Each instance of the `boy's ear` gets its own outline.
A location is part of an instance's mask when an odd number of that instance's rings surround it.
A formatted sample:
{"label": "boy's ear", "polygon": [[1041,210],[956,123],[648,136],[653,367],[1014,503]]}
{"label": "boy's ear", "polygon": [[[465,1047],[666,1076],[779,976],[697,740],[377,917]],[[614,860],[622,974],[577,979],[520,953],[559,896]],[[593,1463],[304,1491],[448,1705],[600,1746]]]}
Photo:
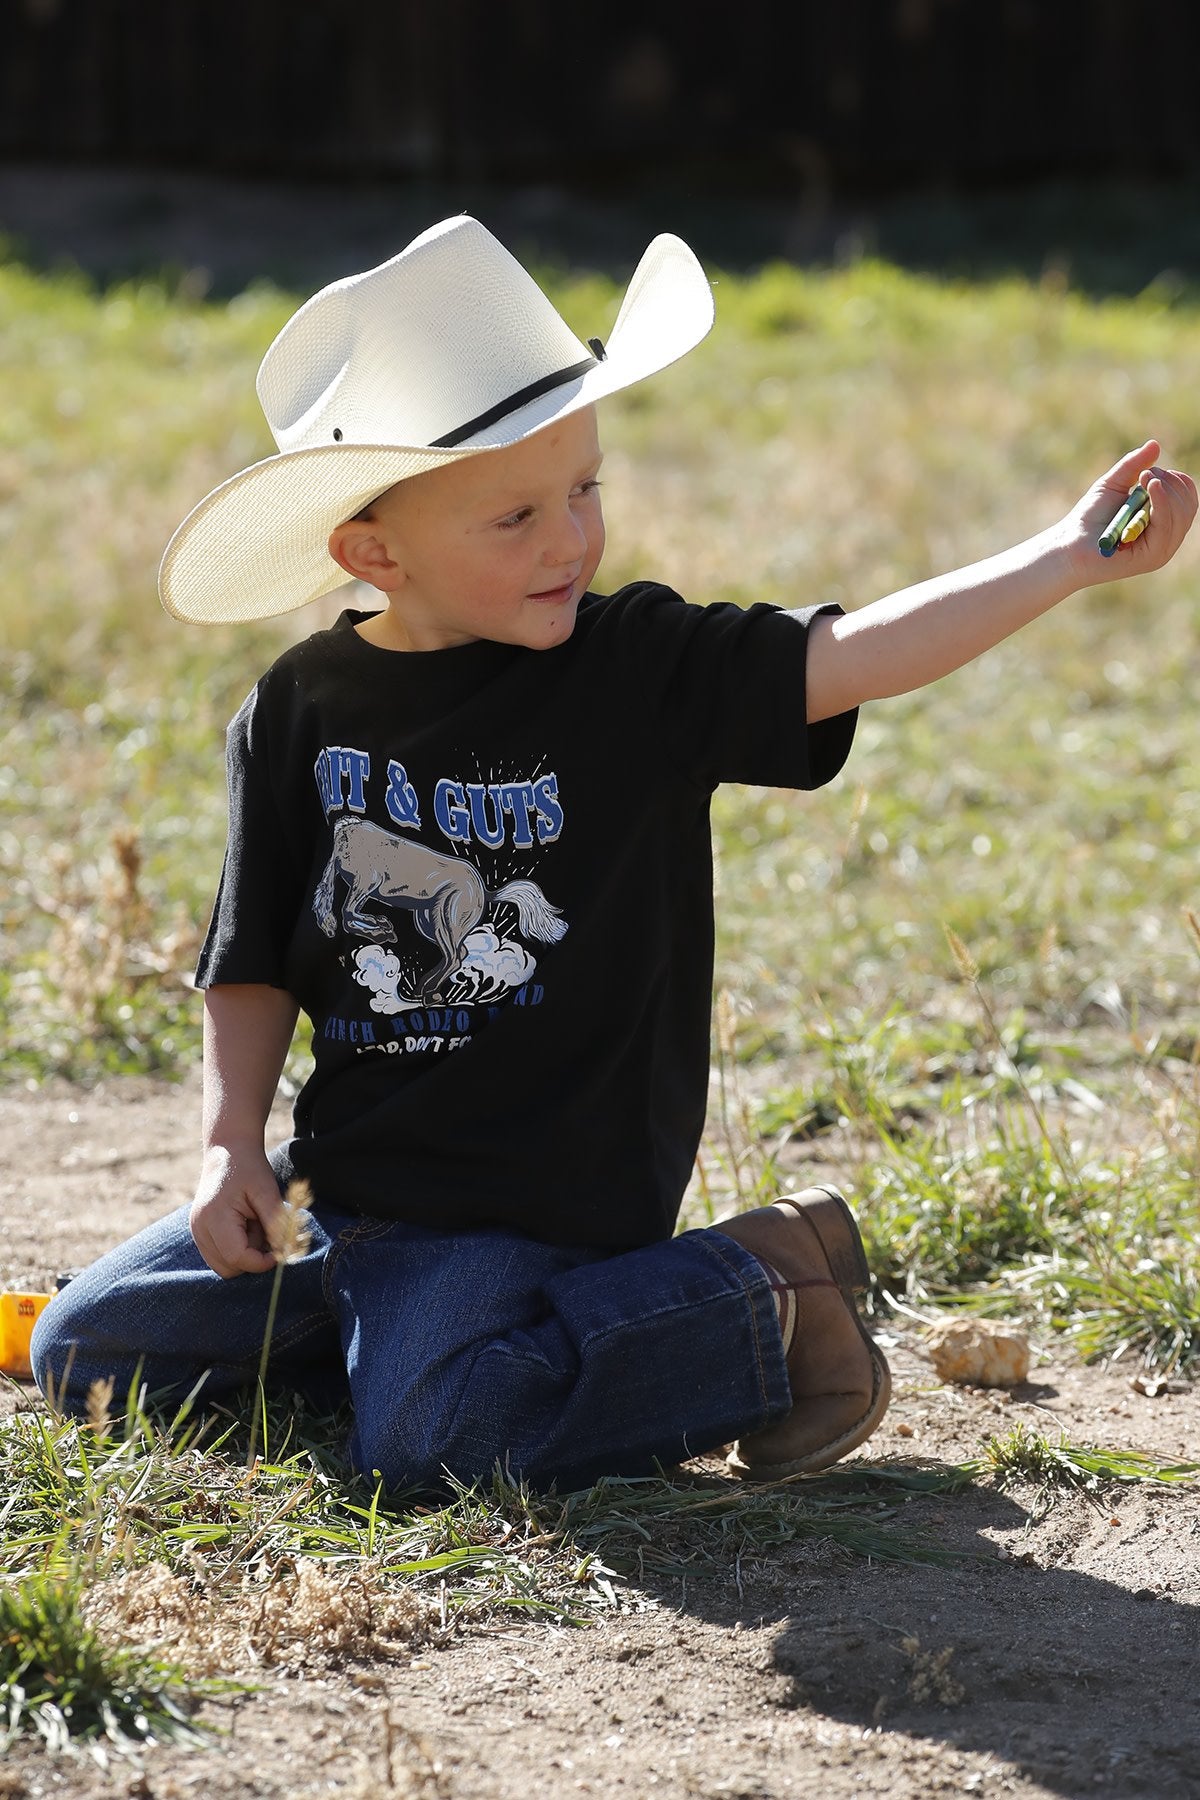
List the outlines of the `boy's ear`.
{"label": "boy's ear", "polygon": [[348,575],[386,591],[400,584],[402,573],[382,538],[374,521],[351,519],[336,527],[328,539],[329,554]]}

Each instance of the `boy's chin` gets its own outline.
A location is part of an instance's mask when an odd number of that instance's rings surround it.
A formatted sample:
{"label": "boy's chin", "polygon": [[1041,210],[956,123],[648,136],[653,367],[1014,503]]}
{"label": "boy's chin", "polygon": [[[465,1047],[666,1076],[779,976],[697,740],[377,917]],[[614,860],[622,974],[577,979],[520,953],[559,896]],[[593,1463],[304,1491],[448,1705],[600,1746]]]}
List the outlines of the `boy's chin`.
{"label": "boy's chin", "polygon": [[547,610],[543,616],[534,618],[529,621],[517,640],[526,647],[537,650],[553,648],[569,639],[574,629],[577,612],[577,601],[573,599],[567,605]]}

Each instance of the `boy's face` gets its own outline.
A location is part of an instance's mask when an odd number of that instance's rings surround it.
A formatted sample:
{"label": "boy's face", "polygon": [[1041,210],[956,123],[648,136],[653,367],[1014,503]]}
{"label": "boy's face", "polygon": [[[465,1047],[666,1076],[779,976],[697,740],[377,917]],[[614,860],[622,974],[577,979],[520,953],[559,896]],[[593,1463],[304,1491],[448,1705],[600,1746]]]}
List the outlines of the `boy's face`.
{"label": "boy's face", "polygon": [[365,637],[390,649],[435,650],[484,639],[544,650],[569,638],[579,600],[594,577],[605,543],[598,480],[601,459],[594,408],[587,408],[511,447],[427,472],[387,491],[360,518],[338,528],[330,540],[330,551],[343,566],[387,594],[389,609],[359,628]]}

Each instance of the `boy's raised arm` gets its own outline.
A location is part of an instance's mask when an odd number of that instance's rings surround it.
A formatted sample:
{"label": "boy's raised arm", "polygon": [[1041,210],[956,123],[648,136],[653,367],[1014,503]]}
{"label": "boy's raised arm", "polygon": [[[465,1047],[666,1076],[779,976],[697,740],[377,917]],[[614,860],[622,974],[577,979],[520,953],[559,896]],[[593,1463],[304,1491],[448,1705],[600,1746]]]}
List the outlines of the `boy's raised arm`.
{"label": "boy's raised arm", "polygon": [[204,1260],[221,1276],[270,1270],[275,1264],[270,1249],[270,1225],[281,1204],[278,1186],[264,1148],[265,1127],[297,1020],[298,1004],[287,991],[261,984],[230,984],[210,986],[205,993],[204,1040],[203,1167],[190,1218],[191,1233]]}
{"label": "boy's raised arm", "polygon": [[[806,684],[809,723],[847,711],[866,700],[899,694],[924,686],[968,662],[1080,588],[1155,570],[1171,560],[1197,514],[1197,486],[1187,474],[1153,466],[1161,446],[1152,439],[1124,457],[1092,486],[1066,518],[1014,548],[970,566],[899,591],[843,617],[818,616],[810,628]],[[1137,480],[1150,492],[1152,525],[1110,561],[1100,556],[1096,541]]]}

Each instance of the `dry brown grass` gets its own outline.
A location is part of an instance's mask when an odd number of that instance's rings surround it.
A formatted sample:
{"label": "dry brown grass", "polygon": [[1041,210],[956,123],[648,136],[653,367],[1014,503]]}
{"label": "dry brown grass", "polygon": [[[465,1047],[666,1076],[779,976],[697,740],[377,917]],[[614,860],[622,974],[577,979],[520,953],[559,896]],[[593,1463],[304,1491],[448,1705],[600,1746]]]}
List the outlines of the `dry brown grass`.
{"label": "dry brown grass", "polygon": [[151,1562],[97,1584],[88,1591],[85,1606],[88,1623],[105,1635],[140,1648],[164,1649],[197,1676],[243,1674],[264,1666],[310,1671],[337,1664],[390,1656],[427,1641],[438,1626],[437,1607],[408,1590],[387,1589],[371,1568],[332,1569],[311,1558],[283,1559],[273,1568],[246,1574],[239,1589],[215,1586],[197,1553],[189,1576],[173,1572],[160,1562]]}

